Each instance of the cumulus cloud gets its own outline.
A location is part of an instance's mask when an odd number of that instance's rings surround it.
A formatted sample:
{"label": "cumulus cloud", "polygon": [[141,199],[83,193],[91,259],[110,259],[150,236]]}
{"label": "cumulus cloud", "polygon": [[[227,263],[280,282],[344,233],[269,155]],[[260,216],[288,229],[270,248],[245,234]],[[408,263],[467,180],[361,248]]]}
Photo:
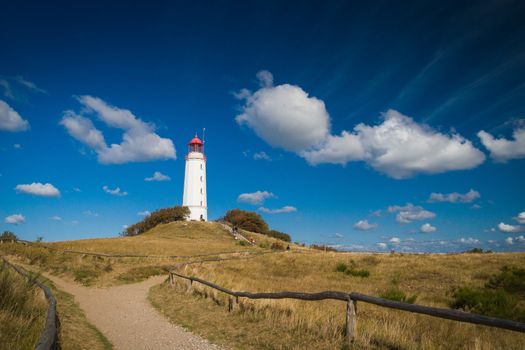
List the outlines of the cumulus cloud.
{"label": "cumulus cloud", "polygon": [[273,193],[266,191],[255,191],[257,192],[249,193],[244,193],[239,195],[237,199],[238,202],[242,202],[247,203],[254,205],[262,204],[266,199],[272,198],[276,198],[276,197]]}
{"label": "cumulus cloud", "polygon": [[481,196],[479,192],[471,189],[466,193],[462,194],[455,192],[446,194],[440,193],[431,193],[428,201],[429,203],[436,202],[464,203],[469,203],[477,199]]}
{"label": "cumulus cloud", "polygon": [[484,131],[479,131],[477,135],[480,139],[482,144],[489,150],[492,159],[497,162],[507,162],[508,160],[521,158],[525,157],[525,129],[523,121],[521,121],[521,125],[514,129],[513,134],[513,140],[508,140],[504,138],[496,138]]}
{"label": "cumulus cloud", "polygon": [[107,186],[103,186],[103,188],[104,192],[105,192],[112,195],[119,196],[124,196],[128,195],[128,193],[124,191],[120,191],[122,190],[118,187],[114,188],[116,189],[111,189]]}
{"label": "cumulus cloud", "polygon": [[382,242],[380,242],[376,244],[380,249],[385,249],[387,248],[387,244]]}
{"label": "cumulus cloud", "polygon": [[20,184],[15,187],[15,190],[20,193],[30,194],[31,195],[47,197],[60,197],[60,191],[56,187],[49,183],[43,184],[34,182],[30,184]]}
{"label": "cumulus cloud", "polygon": [[258,78],[260,86],[263,87],[269,87],[273,86],[273,74],[270,72],[266,70],[260,70],[256,75],[257,79]]}
{"label": "cumulus cloud", "polygon": [[235,95],[245,101],[241,114],[237,115],[236,120],[239,125],[246,125],[253,129],[257,135],[271,145],[291,151],[298,152],[323,142],[329,134],[330,128],[330,119],[325,107],[324,102],[314,97],[310,97],[304,90],[297,86],[286,84],[275,86],[265,86],[264,80],[260,78],[258,74],[262,87],[254,93],[244,90],[244,94]]}
{"label": "cumulus cloud", "polygon": [[507,237],[505,240],[505,241],[508,245],[512,245],[514,244],[513,239],[512,237]]}
{"label": "cumulus cloud", "polygon": [[146,217],[147,215],[148,217],[151,213],[150,211],[146,210],[145,211],[141,211],[137,213],[137,215]]}
{"label": "cumulus cloud", "polygon": [[266,152],[262,151],[253,154],[253,159],[256,160],[262,160],[271,161],[272,159]]}
{"label": "cumulus cloud", "polygon": [[257,135],[269,144],[296,153],[312,165],[327,163],[344,165],[351,161],[364,161],[377,170],[397,179],[412,177],[419,173],[434,174],[448,171],[474,168],[485,160],[485,155],[472,145],[470,141],[455,133],[449,134],[439,132],[426,125],[417,123],[413,119],[394,110],[389,110],[382,115],[383,121],[378,125],[372,126],[359,123],[351,132],[344,130],[338,135],[332,133],[330,118],[323,101],[311,96],[298,86],[287,84],[274,86],[258,73],[261,88],[255,92],[244,89],[237,93],[236,97],[243,100],[242,113],[236,116],[236,121],[241,125],[246,125],[255,131]]}
{"label": "cumulus cloud", "polygon": [[479,240],[471,237],[465,238],[461,238],[457,241],[462,244],[469,245],[479,244],[480,242]]}
{"label": "cumulus cloud", "polygon": [[29,122],[21,117],[19,113],[2,100],[0,100],[0,130],[11,132],[16,132],[25,131],[29,129]]}
{"label": "cumulus cloud", "polygon": [[58,221],[62,221],[62,218],[60,216],[54,215],[56,216],[53,216],[52,215],[51,220]]}
{"label": "cumulus cloud", "polygon": [[423,233],[431,233],[436,231],[437,229],[436,227],[431,225],[432,224],[426,223],[420,227],[420,232]]}
{"label": "cumulus cloud", "polygon": [[392,237],[389,241],[390,243],[395,244],[399,244],[401,242],[400,238],[396,237]]}
{"label": "cumulus cloud", "polygon": [[99,215],[99,214],[91,210],[87,210],[83,212],[84,215],[89,216],[98,217]]}
{"label": "cumulus cloud", "polygon": [[260,211],[269,214],[278,214],[296,212],[297,210],[298,209],[292,206],[284,206],[284,207],[276,209],[269,209],[264,207],[260,207],[259,210]]}
{"label": "cumulus cloud", "polygon": [[122,140],[120,144],[107,145],[101,131],[95,128],[91,120],[84,116],[78,115],[71,111],[65,111],[61,123],[72,137],[94,150],[97,154],[99,162],[105,164],[119,164],[131,162],[139,162],[163,159],[176,159],[176,152],[172,141],[167,138],[163,138],[156,134],[154,125],[143,121],[137,117],[130,111],[109,105],[100,98],[89,96],[79,96],[78,101],[82,104],[84,113],[93,113],[109,127],[123,130]]}
{"label": "cumulus cloud", "polygon": [[525,231],[525,228],[521,226],[517,225],[514,225],[506,224],[502,222],[501,221],[498,225],[498,229],[502,232],[507,233],[517,233]]}
{"label": "cumulus cloud", "polygon": [[372,224],[367,221],[369,220],[359,220],[358,222],[353,225],[354,229],[358,230],[365,231],[373,229],[377,227],[377,224]]}
{"label": "cumulus cloud", "polygon": [[396,205],[387,207],[390,213],[397,213],[396,217],[396,221],[400,223],[409,223],[415,221],[430,219],[435,218],[436,214],[430,211],[426,210],[420,206],[415,206],[411,203],[408,203],[404,206],[398,206]]}
{"label": "cumulus cloud", "polygon": [[515,220],[520,224],[525,224],[525,210],[524,212],[520,212],[514,219]]}
{"label": "cumulus cloud", "polygon": [[165,175],[158,171],[155,171],[152,177],[146,177],[144,180],[148,182],[155,181],[168,181],[172,179],[169,176]]}
{"label": "cumulus cloud", "polygon": [[8,216],[7,216],[4,221],[8,224],[18,225],[24,223],[25,221],[25,217],[21,214],[13,214]]}
{"label": "cumulus cloud", "polygon": [[525,237],[522,235],[515,237],[515,239],[516,241],[521,243],[525,242]]}

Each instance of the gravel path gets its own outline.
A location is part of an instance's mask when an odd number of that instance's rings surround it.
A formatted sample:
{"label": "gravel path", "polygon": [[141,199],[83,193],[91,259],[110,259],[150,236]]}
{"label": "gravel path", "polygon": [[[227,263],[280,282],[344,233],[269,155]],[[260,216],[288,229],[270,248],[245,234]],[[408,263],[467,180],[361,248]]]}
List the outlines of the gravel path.
{"label": "gravel path", "polygon": [[116,349],[171,349],[220,350],[218,346],[211,344],[204,339],[172,323],[151,306],[147,298],[148,290],[154,285],[161,283],[167,277],[163,276],[153,277],[143,282],[107,288],[88,288],[48,274],[43,274],[54,282],[57,287],[73,295],[84,311],[89,321],[93,324],[106,336]]}

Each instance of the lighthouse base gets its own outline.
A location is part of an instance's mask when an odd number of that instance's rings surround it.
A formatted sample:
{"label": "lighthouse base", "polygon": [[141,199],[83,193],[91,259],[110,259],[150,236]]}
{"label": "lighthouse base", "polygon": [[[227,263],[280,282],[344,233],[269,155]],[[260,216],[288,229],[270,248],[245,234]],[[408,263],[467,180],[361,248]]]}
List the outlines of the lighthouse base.
{"label": "lighthouse base", "polygon": [[189,210],[190,210],[190,214],[188,218],[189,221],[208,221],[207,214],[207,208],[199,206],[188,206]]}

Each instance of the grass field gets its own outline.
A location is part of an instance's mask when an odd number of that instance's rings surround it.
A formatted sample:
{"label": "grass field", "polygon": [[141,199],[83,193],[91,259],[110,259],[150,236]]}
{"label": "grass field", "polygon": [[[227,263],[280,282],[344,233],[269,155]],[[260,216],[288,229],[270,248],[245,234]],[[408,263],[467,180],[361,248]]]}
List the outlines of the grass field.
{"label": "grass field", "polygon": [[[231,289],[256,292],[292,290],[313,292],[327,290],[354,291],[376,296],[382,295],[393,289],[399,290],[409,296],[416,296],[416,303],[430,306],[447,307],[451,301],[453,289],[458,286],[482,286],[491,275],[497,273],[502,265],[512,265],[525,267],[525,254],[428,254],[424,255],[402,254],[326,253],[292,253],[265,256],[249,260],[187,266],[180,272],[208,280]],[[150,293],[152,303],[175,321],[221,344],[233,344],[240,349],[339,349],[343,347],[344,303],[333,301],[310,302],[291,300],[242,300],[241,312],[228,313],[226,295],[195,283],[196,294],[186,294],[186,281],[181,281],[180,286],[175,288],[165,285],[154,288]],[[355,348],[405,349],[523,349],[525,345],[525,334],[466,324],[382,308],[358,302],[358,335]],[[355,268],[369,271],[369,277],[365,278],[337,272],[338,263],[354,264]]]}
{"label": "grass field", "polygon": [[[376,296],[404,293],[408,299],[415,298],[416,304],[449,308],[455,288],[464,286],[481,287],[505,265],[525,268],[525,253],[489,254],[399,254],[345,253],[322,252],[292,245],[292,251],[258,256],[248,259],[187,265],[179,271],[184,274],[197,276],[234,290],[277,292],[285,290],[314,292],[327,290],[354,291]],[[151,288],[150,299],[153,305],[172,320],[213,341],[237,349],[342,349],[344,344],[343,328],[345,303],[336,301],[311,302],[288,300],[241,300],[240,310],[232,313],[227,311],[227,298],[219,292],[195,284],[195,293],[187,294],[185,283],[172,287],[165,284]],[[356,348],[394,349],[525,349],[525,334],[450,321],[359,303]],[[245,246],[234,240],[220,225],[213,223],[186,223],[176,222],[157,227],[146,234],[134,237],[59,242],[51,244],[54,248],[107,253],[155,255],[185,255],[216,254],[215,257],[238,257],[243,254],[219,254],[224,252],[247,251],[253,253],[268,252],[263,248],[275,241],[253,233],[257,246]],[[45,249],[37,246],[5,243],[0,246],[0,250],[16,261],[24,262],[87,285],[108,285],[134,282],[155,274],[161,274],[183,262],[199,260],[203,257],[170,259],[164,258],[104,258]]]}

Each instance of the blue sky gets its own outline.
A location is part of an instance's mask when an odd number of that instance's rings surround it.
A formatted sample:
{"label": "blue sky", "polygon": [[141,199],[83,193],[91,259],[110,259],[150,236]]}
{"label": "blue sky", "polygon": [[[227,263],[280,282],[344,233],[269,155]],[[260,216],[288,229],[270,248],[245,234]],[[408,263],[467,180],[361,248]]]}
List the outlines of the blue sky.
{"label": "blue sky", "polygon": [[12,230],[25,239],[59,240],[115,236],[128,224],[138,221],[144,212],[181,203],[187,142],[206,127],[209,219],[217,218],[234,207],[257,211],[276,229],[289,232],[297,242],[326,243],[353,250],[461,251],[475,246],[504,251],[525,251],[525,61],[525,5],[518,1],[449,2],[437,1],[401,4],[387,1],[349,2],[167,2],[125,4],[25,1],[3,5],[0,18],[0,230]]}

